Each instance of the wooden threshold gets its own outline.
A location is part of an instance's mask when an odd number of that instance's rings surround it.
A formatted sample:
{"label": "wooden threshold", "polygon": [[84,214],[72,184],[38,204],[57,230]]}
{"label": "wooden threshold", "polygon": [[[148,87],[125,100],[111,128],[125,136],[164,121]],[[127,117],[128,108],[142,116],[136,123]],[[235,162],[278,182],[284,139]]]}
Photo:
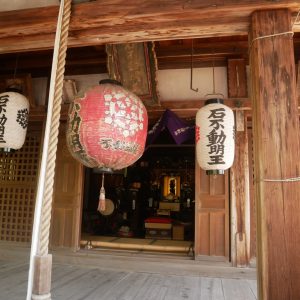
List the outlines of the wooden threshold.
{"label": "wooden threshold", "polygon": [[158,239],[130,238],[119,237],[101,236],[85,236],[80,240],[80,245],[86,249],[108,248],[112,249],[125,250],[146,251],[163,252],[177,253],[181,253],[192,256],[193,254],[193,241],[162,240]]}
{"label": "wooden threshold", "polygon": [[[50,250],[53,256],[53,265],[72,265],[89,269],[100,268],[104,270],[117,270],[120,272],[131,272],[155,274],[183,276],[185,275],[192,276],[197,276],[223,278],[256,280],[256,272],[255,268],[239,268],[233,267],[228,263],[212,261],[197,261],[181,256],[172,256],[168,254],[163,255],[162,253],[158,254],[143,253],[135,251],[127,251],[105,250],[100,251],[86,250],[73,251],[72,249],[64,248]],[[22,244],[14,244],[7,242],[0,242],[0,262],[1,270],[5,271],[4,265],[10,264],[13,266],[17,266],[21,264],[27,264],[29,260],[30,247]],[[9,299],[17,299],[15,298],[6,298]],[[27,267],[26,272],[25,277],[27,274]]]}

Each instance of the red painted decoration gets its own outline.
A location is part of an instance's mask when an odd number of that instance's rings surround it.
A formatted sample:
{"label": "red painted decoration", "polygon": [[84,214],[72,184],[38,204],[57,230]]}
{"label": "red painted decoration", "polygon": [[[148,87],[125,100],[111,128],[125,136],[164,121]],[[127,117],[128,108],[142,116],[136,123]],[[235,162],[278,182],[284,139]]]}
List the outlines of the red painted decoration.
{"label": "red painted decoration", "polygon": [[118,84],[104,83],[87,90],[82,98],[76,98],[70,108],[68,121],[67,138],[67,144],[72,155],[86,166],[91,167],[118,169],[124,168],[132,164],[139,159],[143,153],[147,134],[148,118],[146,109],[140,99],[135,95]]}

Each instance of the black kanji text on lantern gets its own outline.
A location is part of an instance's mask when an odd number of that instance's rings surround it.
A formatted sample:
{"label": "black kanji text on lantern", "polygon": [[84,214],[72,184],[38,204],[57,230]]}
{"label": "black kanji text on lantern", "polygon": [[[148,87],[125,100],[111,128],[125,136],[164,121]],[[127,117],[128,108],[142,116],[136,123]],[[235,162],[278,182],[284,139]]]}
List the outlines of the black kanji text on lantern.
{"label": "black kanji text on lantern", "polygon": [[225,164],[224,160],[224,156],[226,135],[223,130],[224,129],[224,125],[225,109],[223,108],[216,108],[218,109],[214,109],[210,110],[210,114],[208,118],[210,123],[209,127],[212,127],[212,129],[207,136],[208,140],[207,148],[208,146],[209,148],[209,155],[210,161],[207,163],[210,165]]}
{"label": "black kanji text on lantern", "polygon": [[7,120],[6,113],[7,102],[9,101],[9,96],[7,93],[6,95],[0,96],[0,143],[6,143],[5,139],[4,141],[5,129],[5,124]]}

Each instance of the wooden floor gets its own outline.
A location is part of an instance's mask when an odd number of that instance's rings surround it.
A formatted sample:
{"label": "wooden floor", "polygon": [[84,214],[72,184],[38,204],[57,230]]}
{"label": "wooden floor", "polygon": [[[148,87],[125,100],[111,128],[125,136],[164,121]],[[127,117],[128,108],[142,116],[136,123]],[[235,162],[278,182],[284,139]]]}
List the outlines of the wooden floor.
{"label": "wooden floor", "polygon": [[[86,252],[67,254],[70,252],[58,252],[53,255],[52,300],[93,300],[114,300],[145,300],[149,299],[157,300],[161,299],[170,300],[186,299],[205,300],[257,300],[255,270],[241,269],[232,268],[222,264],[214,266],[209,263],[205,263],[160,256],[131,257],[130,255],[116,255],[104,253]],[[10,250],[0,257],[0,299],[21,300],[25,299],[28,272],[27,255],[18,255],[16,259],[11,259],[13,255]],[[211,277],[202,276],[207,273]],[[210,267],[212,273],[207,272]],[[214,271],[217,276],[212,276]]]}

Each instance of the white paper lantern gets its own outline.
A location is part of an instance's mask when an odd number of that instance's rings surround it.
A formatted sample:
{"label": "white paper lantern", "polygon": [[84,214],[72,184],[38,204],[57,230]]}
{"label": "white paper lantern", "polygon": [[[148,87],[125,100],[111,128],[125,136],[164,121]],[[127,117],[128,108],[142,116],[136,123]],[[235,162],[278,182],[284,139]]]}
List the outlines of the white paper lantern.
{"label": "white paper lantern", "polygon": [[230,108],[223,104],[223,99],[210,99],[205,102],[205,106],[198,111],[196,117],[196,152],[197,160],[201,168],[205,170],[208,175],[217,174],[224,174],[224,171],[232,166],[234,158],[234,150],[235,146],[234,141],[234,117],[233,112]]}
{"label": "white paper lantern", "polygon": [[6,92],[0,94],[0,148],[4,148],[5,151],[12,149],[16,150],[21,148],[24,143],[26,135],[28,123],[29,103],[28,99],[23,95],[19,93],[15,92]]}

